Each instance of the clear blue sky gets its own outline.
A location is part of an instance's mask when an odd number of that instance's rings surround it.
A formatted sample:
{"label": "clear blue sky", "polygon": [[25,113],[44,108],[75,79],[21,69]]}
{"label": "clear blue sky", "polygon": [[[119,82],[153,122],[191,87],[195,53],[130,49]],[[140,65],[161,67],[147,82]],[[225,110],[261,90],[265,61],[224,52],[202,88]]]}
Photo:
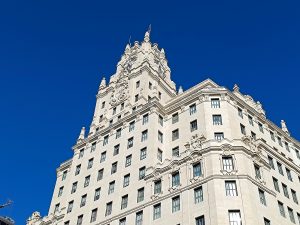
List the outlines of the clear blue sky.
{"label": "clear blue sky", "polygon": [[89,126],[92,118],[98,85],[104,74],[107,78],[115,72],[115,67],[131,34],[131,40],[142,40],[148,25],[152,24],[151,40],[165,49],[174,82],[186,89],[209,77],[219,84],[231,88],[237,82],[243,93],[249,94],[262,103],[269,118],[277,124],[284,118],[293,136],[300,139],[299,101],[300,49],[300,1],[235,1],[185,1],[164,3],[164,1],[60,1],[52,0],[34,1],[30,0],[22,1],[9,0],[0,2],[0,71],[1,121],[0,138],[1,142],[0,203],[9,198],[15,202],[12,207],[0,210],[0,214],[11,216],[19,224],[23,224],[32,211],[39,210],[43,215],[47,213],[55,182],[55,171],[59,164],[72,156],[72,147],[79,133],[81,126]]}

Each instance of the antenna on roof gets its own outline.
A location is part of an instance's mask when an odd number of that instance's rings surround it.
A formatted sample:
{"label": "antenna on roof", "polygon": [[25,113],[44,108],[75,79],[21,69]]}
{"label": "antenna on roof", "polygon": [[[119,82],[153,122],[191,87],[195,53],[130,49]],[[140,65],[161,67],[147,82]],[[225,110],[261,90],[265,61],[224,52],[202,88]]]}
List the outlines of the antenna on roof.
{"label": "antenna on roof", "polygon": [[128,42],[130,47],[131,47],[131,36],[130,34]]}

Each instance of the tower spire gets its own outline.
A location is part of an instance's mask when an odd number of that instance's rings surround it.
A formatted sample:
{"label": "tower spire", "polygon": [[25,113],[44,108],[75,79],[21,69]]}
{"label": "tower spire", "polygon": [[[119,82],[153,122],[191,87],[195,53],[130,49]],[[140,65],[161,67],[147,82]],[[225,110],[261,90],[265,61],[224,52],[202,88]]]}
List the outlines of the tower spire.
{"label": "tower spire", "polygon": [[147,31],[146,32],[144,36],[144,42],[149,42],[150,40],[151,26],[151,24],[150,24]]}

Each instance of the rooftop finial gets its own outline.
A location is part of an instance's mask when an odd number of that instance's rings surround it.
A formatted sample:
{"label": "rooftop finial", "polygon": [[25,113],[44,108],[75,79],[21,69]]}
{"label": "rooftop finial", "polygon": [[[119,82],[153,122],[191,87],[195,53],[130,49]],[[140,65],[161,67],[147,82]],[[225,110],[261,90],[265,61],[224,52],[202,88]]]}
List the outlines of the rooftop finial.
{"label": "rooftop finial", "polygon": [[281,126],[282,130],[288,134],[289,134],[289,132],[287,128],[286,124],[284,120],[281,120]]}
{"label": "rooftop finial", "polygon": [[182,94],[183,93],[183,89],[182,86],[180,86],[178,92],[178,94]]}
{"label": "rooftop finial", "polygon": [[84,140],[85,136],[85,127],[82,127],[80,134],[77,140],[77,141]]}
{"label": "rooftop finial", "polygon": [[235,92],[239,92],[239,87],[236,83],[233,88],[234,93]]}
{"label": "rooftop finial", "polygon": [[106,81],[105,77],[103,77],[101,82],[100,85],[99,89],[102,89],[106,87]]}
{"label": "rooftop finial", "polygon": [[151,27],[151,23],[148,28],[148,29],[145,34],[144,39],[145,42],[149,42],[150,40]]}

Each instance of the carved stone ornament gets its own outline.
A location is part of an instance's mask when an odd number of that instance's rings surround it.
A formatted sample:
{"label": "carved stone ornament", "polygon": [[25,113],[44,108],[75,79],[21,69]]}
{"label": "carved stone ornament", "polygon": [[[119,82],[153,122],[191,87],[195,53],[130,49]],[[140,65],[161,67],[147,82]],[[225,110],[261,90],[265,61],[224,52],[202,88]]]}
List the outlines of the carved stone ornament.
{"label": "carved stone ornament", "polygon": [[188,142],[183,146],[185,146],[187,150],[191,150],[191,148],[194,149],[202,149],[202,144],[206,139],[204,135],[202,134],[200,135],[196,134],[191,137],[190,142]]}
{"label": "carved stone ornament", "polygon": [[221,150],[223,151],[223,155],[227,156],[230,155],[231,155],[232,146],[228,144],[225,144],[221,145]]}
{"label": "carved stone ornament", "polygon": [[245,144],[249,146],[251,152],[254,153],[259,154],[261,153],[261,149],[258,146],[258,145],[254,139],[250,136],[244,136],[243,135],[242,140]]}
{"label": "carved stone ornament", "polygon": [[121,103],[127,99],[128,97],[128,76],[124,73],[120,73],[115,85],[110,101],[110,104],[113,106],[115,106]]}

